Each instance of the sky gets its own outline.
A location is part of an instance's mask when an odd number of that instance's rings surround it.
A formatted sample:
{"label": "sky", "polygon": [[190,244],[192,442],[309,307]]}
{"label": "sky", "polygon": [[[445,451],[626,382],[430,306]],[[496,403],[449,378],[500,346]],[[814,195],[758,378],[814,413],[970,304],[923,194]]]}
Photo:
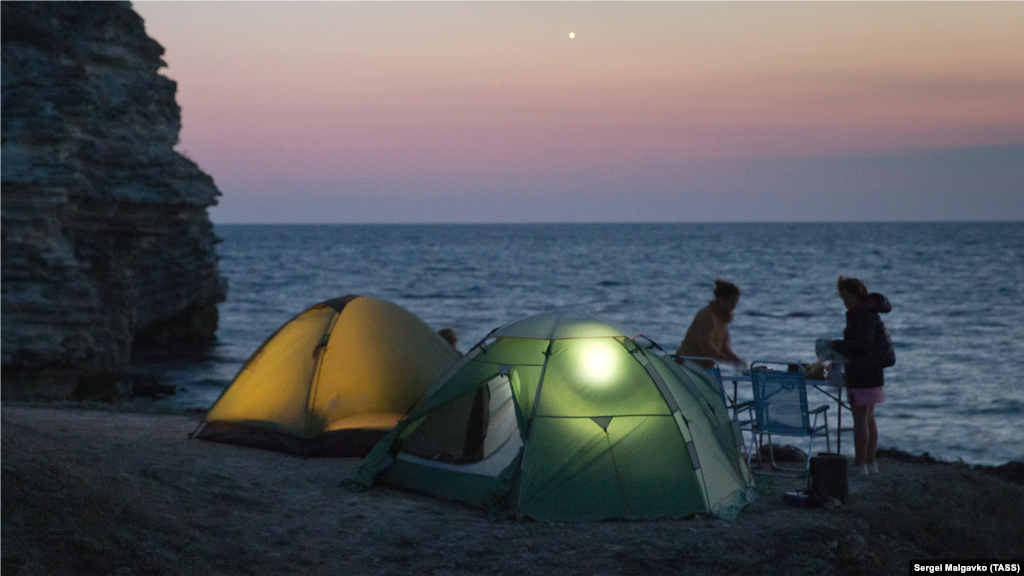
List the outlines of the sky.
{"label": "sky", "polygon": [[213,177],[223,196],[209,214],[215,223],[697,222],[1024,220],[1024,2],[840,2],[144,2],[134,2],[149,35],[165,46],[163,74],[177,81],[183,124],[177,148]]}

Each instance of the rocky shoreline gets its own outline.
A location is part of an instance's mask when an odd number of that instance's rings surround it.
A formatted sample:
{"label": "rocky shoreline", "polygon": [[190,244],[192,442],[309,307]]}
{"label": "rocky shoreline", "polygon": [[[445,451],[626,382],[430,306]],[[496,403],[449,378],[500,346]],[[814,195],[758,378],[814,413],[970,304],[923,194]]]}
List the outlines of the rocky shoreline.
{"label": "rocky shoreline", "polygon": [[[985,473],[1016,484],[1024,485],[1024,461],[1010,461],[1004,464],[995,466],[977,465],[972,466],[973,470]],[[897,461],[921,464],[954,464],[965,465],[959,462],[953,463],[932,457],[928,452],[917,455],[894,449],[879,449],[876,454],[881,458]]]}
{"label": "rocky shoreline", "polygon": [[805,485],[801,479],[759,478],[764,494],[731,522],[700,516],[678,521],[578,523],[541,523],[526,519],[491,522],[476,508],[380,487],[359,494],[340,486],[362,461],[354,458],[303,459],[272,452],[188,439],[200,416],[8,405],[2,410],[2,571],[11,575],[111,574],[408,574],[460,575],[477,574],[905,574],[908,559],[1024,557],[1024,487],[958,463],[928,463],[881,455],[881,475],[850,476],[848,503],[828,509],[801,509],[784,505],[782,495]]}

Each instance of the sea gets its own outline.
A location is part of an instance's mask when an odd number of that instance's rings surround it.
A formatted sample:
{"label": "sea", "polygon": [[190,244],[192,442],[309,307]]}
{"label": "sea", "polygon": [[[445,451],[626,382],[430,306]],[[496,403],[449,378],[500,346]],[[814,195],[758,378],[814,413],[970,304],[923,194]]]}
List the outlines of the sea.
{"label": "sea", "polygon": [[[856,223],[345,225],[216,225],[221,274],[229,280],[228,299],[220,305],[217,343],[204,350],[137,358],[133,369],[177,387],[177,394],[161,400],[136,400],[140,409],[191,412],[209,409],[245,361],[283,323],[314,304],[346,294],[368,295],[398,303],[435,328],[455,327],[463,352],[500,326],[537,313],[564,308],[582,310],[607,321],[630,336],[641,334],[674,352],[696,312],[711,300],[715,278],[737,283],[743,292],[730,329],[733,349],[744,359],[813,362],[816,338],[842,338],[846,312],[835,290],[839,275],[857,277],[892,301],[893,311],[882,317],[893,338],[898,363],[886,371],[886,401],[875,409],[881,447],[987,466],[1024,459],[1024,223]],[[836,403],[812,389],[810,405],[830,404],[834,428]],[[852,454],[852,434],[843,433],[842,452]],[[843,427],[853,424],[847,411]]]}

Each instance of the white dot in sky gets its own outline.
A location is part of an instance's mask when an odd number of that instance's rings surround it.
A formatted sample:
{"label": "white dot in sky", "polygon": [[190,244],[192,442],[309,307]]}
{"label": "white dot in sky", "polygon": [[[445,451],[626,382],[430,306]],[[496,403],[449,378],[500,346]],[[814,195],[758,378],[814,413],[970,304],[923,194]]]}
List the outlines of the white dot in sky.
{"label": "white dot in sky", "polygon": [[574,31],[569,33],[569,38],[572,39],[575,37]]}

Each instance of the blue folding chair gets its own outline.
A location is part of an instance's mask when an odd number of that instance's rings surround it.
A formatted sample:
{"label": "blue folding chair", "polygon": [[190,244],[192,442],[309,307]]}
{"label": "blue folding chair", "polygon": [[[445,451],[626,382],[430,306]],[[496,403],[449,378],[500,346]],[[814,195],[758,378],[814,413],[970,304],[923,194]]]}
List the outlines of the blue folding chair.
{"label": "blue folding chair", "polygon": [[672,355],[673,359],[682,364],[686,361],[690,361],[696,364],[705,370],[708,375],[716,382],[722,399],[727,408],[732,407],[733,403],[728,399],[723,386],[721,369],[718,363],[715,359],[707,357]]}
{"label": "blue folding chair", "polygon": [[[827,413],[829,406],[823,405],[812,410],[808,409],[805,374],[802,366],[798,363],[767,361],[757,361],[751,364],[750,371],[754,400],[736,406],[735,410],[750,409],[750,421],[742,426],[743,430],[751,432],[751,446],[747,456],[749,466],[753,451],[757,449],[759,464],[763,467],[760,449],[764,435],[768,436],[770,466],[772,471],[802,474],[807,473],[815,437],[824,432],[828,450],[831,451]],[[807,461],[801,472],[780,467],[775,463],[772,435],[808,437]],[[823,417],[824,424],[818,426],[819,415]]]}

